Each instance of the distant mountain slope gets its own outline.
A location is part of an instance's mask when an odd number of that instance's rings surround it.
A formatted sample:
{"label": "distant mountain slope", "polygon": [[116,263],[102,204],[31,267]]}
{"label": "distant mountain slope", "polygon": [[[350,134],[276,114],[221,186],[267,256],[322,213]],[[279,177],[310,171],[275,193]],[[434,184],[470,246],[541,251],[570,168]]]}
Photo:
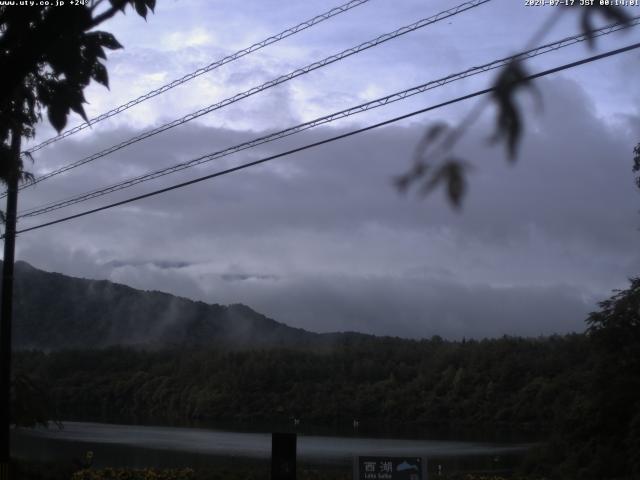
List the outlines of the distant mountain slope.
{"label": "distant mountain slope", "polygon": [[207,345],[221,343],[232,346],[255,346],[294,345],[312,342],[321,335],[290,327],[268,318],[241,304],[225,306],[194,301],[155,291],[144,291],[107,281],[88,280],[40,270],[20,260],[15,267],[14,319],[13,335],[15,349],[97,348],[112,345],[129,345],[155,347],[175,345]]}

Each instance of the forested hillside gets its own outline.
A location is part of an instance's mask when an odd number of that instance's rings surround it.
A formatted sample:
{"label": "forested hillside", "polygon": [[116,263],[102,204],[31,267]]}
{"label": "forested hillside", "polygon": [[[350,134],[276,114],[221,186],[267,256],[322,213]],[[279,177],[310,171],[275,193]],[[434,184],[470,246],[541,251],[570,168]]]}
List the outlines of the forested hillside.
{"label": "forested hillside", "polygon": [[584,355],[585,339],[583,335],[540,339],[506,338],[480,341],[448,342],[438,339],[415,341],[388,338],[346,337],[331,347],[318,347],[314,351],[287,349],[232,351],[218,349],[143,351],[119,348],[100,351],[24,352],[16,356],[19,368],[46,381],[54,404],[62,418],[79,417],[95,419],[124,418],[161,418],[182,421],[197,420],[276,421],[293,416],[318,425],[345,424],[356,418],[364,423],[474,425],[486,424],[549,429],[559,410],[571,409],[584,386],[591,359]]}
{"label": "forested hillside", "polygon": [[285,326],[242,306],[207,305],[156,292],[143,292],[111,283],[77,279],[41,272],[25,264],[18,264],[16,342],[24,348],[15,355],[14,417],[31,422],[48,418],[97,420],[166,421],[181,424],[197,421],[222,421],[255,426],[255,422],[282,423],[298,417],[303,424],[337,428],[358,419],[362,429],[406,432],[433,426],[525,430],[542,434],[548,441],[538,450],[539,460],[529,464],[534,471],[557,478],[623,478],[640,470],[640,278],[632,279],[631,287],[600,303],[600,310],[587,318],[587,333],[527,339],[510,337],[454,342],[438,338],[411,340],[349,333],[320,335]]}
{"label": "forested hillside", "polygon": [[275,348],[256,350],[214,348],[147,350],[117,347],[100,350],[73,350],[52,352],[24,351],[16,355],[16,375],[29,374],[49,403],[49,413],[58,418],[101,421],[168,422],[187,425],[195,421],[223,422],[226,426],[256,428],[256,423],[276,424],[291,423],[291,418],[299,418],[302,424],[335,430],[349,428],[353,419],[359,419],[361,431],[405,435],[433,429],[480,429],[485,439],[497,430],[526,432],[547,442],[532,452],[526,467],[528,471],[557,478],[614,478],[638,468],[640,404],[638,400],[637,355],[613,361],[594,348],[596,335],[574,335],[538,339],[506,338],[478,341],[450,342],[437,338],[419,341],[347,335],[334,344],[308,349]]}
{"label": "forested hillside", "polygon": [[98,348],[114,345],[127,345],[143,347],[159,347],[193,345],[273,346],[312,341],[317,335],[276,322],[243,305],[224,306],[207,304],[155,291],[143,291],[107,281],[87,280],[39,270],[24,262],[17,262],[16,267],[13,335],[15,348],[32,348],[46,350],[69,348]]}

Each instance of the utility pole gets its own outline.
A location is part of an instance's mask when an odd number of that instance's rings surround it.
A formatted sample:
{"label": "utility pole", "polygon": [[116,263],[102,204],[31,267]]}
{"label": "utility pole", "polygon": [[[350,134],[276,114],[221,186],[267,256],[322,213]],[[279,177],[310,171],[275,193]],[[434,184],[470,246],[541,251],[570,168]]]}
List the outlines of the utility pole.
{"label": "utility pole", "polygon": [[12,311],[15,241],[17,202],[21,140],[21,135],[17,129],[12,131],[11,154],[9,173],[7,180],[7,201],[5,217],[4,252],[2,275],[2,284],[0,311],[0,431],[0,480],[9,480],[10,476],[10,406],[11,384],[12,335]]}

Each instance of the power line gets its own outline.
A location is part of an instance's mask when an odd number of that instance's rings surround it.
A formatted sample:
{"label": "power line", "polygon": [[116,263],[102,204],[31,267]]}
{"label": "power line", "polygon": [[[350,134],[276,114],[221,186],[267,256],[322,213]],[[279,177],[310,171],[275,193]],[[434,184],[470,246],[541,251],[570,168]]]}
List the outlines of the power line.
{"label": "power line", "polygon": [[[406,119],[411,117],[495,91],[497,87],[490,87],[435,105],[365,127],[296,148],[254,161],[220,171],[204,176],[120,201],[48,222],[23,229],[16,232],[18,234],[35,230],[61,223],[126,204],[181,188],[238,171],[276,159],[359,134]],[[599,60],[639,48],[640,43],[636,43],[629,46],[603,53],[524,77],[521,82],[528,81]]]}
{"label": "power line", "polygon": [[369,0],[352,0],[283,31],[198,69],[178,79],[172,81],[113,109],[101,114],[54,137],[48,139],[28,150],[28,153],[33,153],[51,144],[77,133],[95,124],[118,114],[149,99],[161,94],[193,79],[256,51],[316,25],[335,16],[368,2]]}
{"label": "power line", "polygon": [[[309,129],[376,108],[390,104],[458,80],[503,67],[515,59],[525,60],[541,55],[584,41],[589,37],[585,33],[569,37],[511,56],[478,66],[398,92],[340,111],[264,136],[253,139],[225,149],[135,177],[95,190],[21,211],[18,218],[32,217],[40,215],[124,189],[220,158],[263,144],[295,134]],[[599,37],[610,34],[629,27],[636,26],[640,21],[640,16],[634,18],[627,24],[620,23],[607,26],[592,32],[592,36]]]}
{"label": "power line", "polygon": [[42,181],[105,156],[128,146],[219,109],[295,78],[343,59],[403,35],[487,3],[492,0],[471,0],[457,6],[388,33],[379,36],[374,39],[325,58],[260,85],[194,112],[131,138],[125,141],[41,176],[29,183],[21,186],[21,189],[34,185]]}

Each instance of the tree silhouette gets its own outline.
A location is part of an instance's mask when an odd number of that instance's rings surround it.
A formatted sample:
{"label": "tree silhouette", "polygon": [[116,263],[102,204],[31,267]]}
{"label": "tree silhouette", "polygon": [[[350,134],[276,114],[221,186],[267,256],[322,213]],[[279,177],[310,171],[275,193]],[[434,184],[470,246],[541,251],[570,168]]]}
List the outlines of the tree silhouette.
{"label": "tree silhouette", "polygon": [[98,12],[106,0],[99,0],[83,5],[34,7],[0,6],[0,13],[0,125],[0,179],[7,181],[10,172],[21,166],[14,164],[10,150],[10,137],[13,132],[27,138],[34,135],[36,125],[45,109],[52,126],[60,132],[65,126],[71,110],[87,120],[83,105],[86,101],[83,92],[92,80],[108,87],[108,74],[104,62],[106,58],[105,49],[111,50],[123,48],[114,36],[107,32],[93,30],[99,25],[130,5],[144,18],[155,5],[155,0],[109,0],[108,5]]}
{"label": "tree silhouette", "polygon": [[131,5],[142,18],[155,8],[155,0],[87,0],[81,4],[56,5],[49,1],[46,6],[0,5],[0,181],[7,184],[7,200],[4,241],[4,259],[2,269],[2,293],[0,317],[0,480],[9,479],[11,404],[11,396],[21,397],[22,401],[14,403],[23,407],[32,406],[31,412],[15,409],[15,421],[26,423],[42,423],[48,414],[42,403],[28,403],[23,400],[37,398],[37,387],[24,377],[17,377],[11,383],[11,336],[14,251],[18,181],[29,179],[29,175],[25,173],[20,148],[22,138],[34,137],[37,123],[45,110],[52,126],[59,132],[64,128],[71,110],[86,120],[84,90],[92,80],[108,87],[105,51],[123,48],[113,35],[94,29]]}
{"label": "tree silhouette", "polygon": [[[599,303],[600,311],[591,313],[587,321],[589,325],[587,332],[598,360],[595,365],[593,378],[591,400],[593,407],[591,413],[584,421],[587,428],[585,438],[575,444],[588,447],[591,455],[601,458],[602,462],[594,462],[592,477],[625,477],[636,478],[640,473],[640,404],[637,397],[640,390],[640,306],[640,277],[630,278],[630,286],[624,290],[616,290],[610,298]],[[597,469],[602,463],[602,470]]]}

